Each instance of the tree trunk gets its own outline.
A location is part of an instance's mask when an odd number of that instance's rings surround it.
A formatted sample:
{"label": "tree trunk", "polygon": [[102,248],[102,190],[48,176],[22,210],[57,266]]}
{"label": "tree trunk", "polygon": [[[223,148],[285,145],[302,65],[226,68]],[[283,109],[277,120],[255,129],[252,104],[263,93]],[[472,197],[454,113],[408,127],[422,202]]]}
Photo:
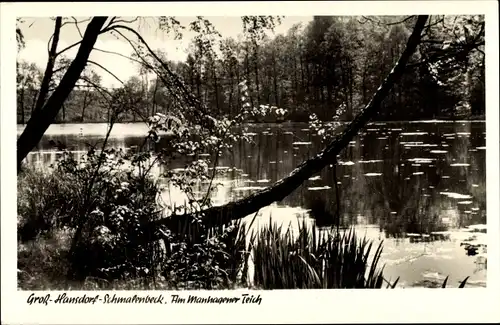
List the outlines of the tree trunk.
{"label": "tree trunk", "polygon": [[233,68],[234,67],[230,66],[229,71],[230,78],[229,89],[229,113],[230,117],[234,117],[233,100],[233,89],[234,91],[233,84],[234,84],[233,79]]}
{"label": "tree trunk", "polygon": [[249,57],[249,50],[247,45],[246,47],[246,51],[245,55],[246,59],[246,77],[248,85],[248,91],[250,99],[251,106],[252,108],[254,107],[253,96],[250,85],[251,84],[250,77]]}
{"label": "tree trunk", "polygon": [[156,96],[158,89],[158,79],[155,79],[155,85],[153,95],[153,99],[152,97],[153,103],[152,107],[151,116],[153,116],[156,112],[156,104],[157,106],[156,100]]}
{"label": "tree trunk", "polygon": [[214,61],[213,66],[213,78],[214,82],[215,98],[217,111],[220,116],[221,111],[219,101],[218,85],[217,80],[217,75],[215,63],[216,64]]}
{"label": "tree trunk", "polygon": [[299,86],[297,70],[297,61],[295,56],[293,56],[293,66],[294,92],[293,96],[294,98],[294,105],[297,105],[298,103]]}
{"label": "tree trunk", "polygon": [[83,123],[84,122],[85,112],[87,105],[87,100],[89,89],[87,88],[84,95],[82,111],[81,119],[81,123]]}
{"label": "tree trunk", "polygon": [[239,85],[241,79],[240,74],[240,69],[239,62],[236,66],[236,88],[237,94],[236,103],[237,111],[240,112],[241,110],[241,93]]}
{"label": "tree trunk", "polygon": [[53,72],[57,51],[57,47],[59,39],[60,31],[62,23],[62,17],[57,17],[55,23],[54,33],[47,63],[40,89],[38,98],[35,107],[35,111],[39,111],[44,105],[47,94],[48,94],[50,82],[52,78]]}
{"label": "tree trunk", "polygon": [[280,103],[278,90],[277,83],[277,68],[276,70],[277,63],[275,54],[273,51],[273,81],[274,91],[275,103],[276,107],[280,108]]}
{"label": "tree trunk", "polygon": [[23,132],[17,141],[17,156],[18,174],[22,161],[27,155],[38,143],[47,129],[56,117],[64,102],[74,87],[87,63],[90,54],[93,48],[102,27],[107,19],[107,17],[94,17],[88,25],[76,56],[63,77],[60,83],[42,108],[34,111]]}
{"label": "tree trunk", "polygon": [[363,68],[362,81],[362,92],[363,104],[366,104],[366,98],[367,88],[366,84],[367,82],[366,65],[366,61],[365,64]]}
{"label": "tree trunk", "polygon": [[255,52],[254,57],[255,55],[254,62],[255,60],[254,65],[256,84],[257,99],[257,103],[258,107],[261,103],[260,94],[259,82],[259,78],[258,69],[259,69],[258,64],[258,46],[256,41],[255,43]]}
{"label": "tree trunk", "polygon": [[66,109],[64,103],[62,105],[62,122],[66,121],[65,120],[65,115]]}
{"label": "tree trunk", "polygon": [[166,226],[175,232],[181,224],[194,222],[196,218],[201,218],[201,221],[208,225],[216,225],[225,224],[231,221],[243,218],[258,211],[262,208],[285,198],[311,176],[319,172],[327,165],[346,147],[351,140],[377,112],[380,105],[393,86],[401,77],[404,71],[405,67],[420,41],[422,31],[429,16],[423,15],[418,18],[413,31],[408,40],[406,48],[397,63],[365,107],[356,117],[324,150],[314,157],[303,162],[289,175],[264,190],[257,192],[247,197],[227,204],[206,209],[199,215],[175,215],[147,224],[146,229],[149,239],[153,238],[159,226]]}
{"label": "tree trunk", "polygon": [[31,104],[30,120],[33,115],[33,114],[35,107],[36,103],[36,99],[38,96],[39,91],[38,91],[34,89],[33,88],[34,95],[33,93],[33,97],[31,102],[32,106]]}
{"label": "tree trunk", "polygon": [[24,84],[21,88],[21,92],[19,96],[18,97],[18,104],[20,108],[19,108],[21,112],[21,124],[24,124],[25,122],[25,114],[24,109],[25,111],[24,104],[24,96],[25,98],[24,91],[25,87]]}

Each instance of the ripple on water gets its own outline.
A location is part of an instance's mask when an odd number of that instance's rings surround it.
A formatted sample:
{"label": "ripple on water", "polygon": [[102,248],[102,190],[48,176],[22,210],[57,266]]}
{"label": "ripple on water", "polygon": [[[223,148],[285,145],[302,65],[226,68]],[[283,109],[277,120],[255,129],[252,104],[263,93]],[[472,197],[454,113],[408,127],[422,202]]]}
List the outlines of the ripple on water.
{"label": "ripple on water", "polygon": [[400,133],[401,136],[405,136],[418,135],[426,135],[429,133],[427,132],[404,132]]}
{"label": "ripple on water", "polygon": [[377,163],[383,162],[383,160],[361,160],[357,162],[361,164]]}
{"label": "ripple on water", "polygon": [[459,199],[470,199],[473,197],[469,195],[467,195],[451,192],[440,192],[441,195],[444,195],[450,197],[448,198]]}
{"label": "ripple on water", "polygon": [[438,272],[427,271],[422,274],[422,277],[426,279],[443,280],[447,277],[446,276]]}
{"label": "ripple on water", "polygon": [[314,191],[327,190],[332,188],[329,186],[323,186],[321,187],[309,187],[308,190],[310,191]]}
{"label": "ripple on water", "polygon": [[429,164],[436,160],[435,158],[410,158],[412,159],[407,159],[407,161],[413,162],[417,164]]}
{"label": "ripple on water", "polygon": [[371,177],[381,176],[383,174],[381,173],[367,173],[365,174],[364,175],[364,176]]}
{"label": "ripple on water", "polygon": [[404,147],[436,147],[439,145],[437,144],[427,144],[423,143],[425,144],[404,144]]}
{"label": "ripple on water", "polygon": [[354,162],[350,161],[345,161],[347,162],[342,161],[338,161],[339,166],[340,165],[347,166],[351,166],[355,164]]}
{"label": "ripple on water", "polygon": [[239,187],[232,190],[235,191],[245,191],[260,190],[264,189],[267,187],[251,186],[247,186],[245,187]]}

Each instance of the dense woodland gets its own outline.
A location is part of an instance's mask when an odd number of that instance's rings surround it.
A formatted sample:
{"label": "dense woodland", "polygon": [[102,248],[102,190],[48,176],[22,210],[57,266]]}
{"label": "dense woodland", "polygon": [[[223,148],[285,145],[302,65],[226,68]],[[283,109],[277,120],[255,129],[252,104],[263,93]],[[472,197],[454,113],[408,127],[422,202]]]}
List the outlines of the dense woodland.
{"label": "dense woodland", "polygon": [[[168,53],[157,53],[184,82],[190,93],[206,104],[214,116],[234,117],[241,109],[242,102],[238,85],[243,79],[248,82],[251,106],[268,105],[286,109],[285,120],[306,121],[312,112],[323,120],[328,120],[341,111],[341,119],[350,120],[366,104],[399,58],[413,27],[412,21],[403,17],[362,17],[315,16],[309,23],[295,25],[284,35],[268,36],[256,20],[246,26],[238,38],[222,38],[208,20],[201,19],[189,28],[199,31],[199,36],[193,39],[185,62],[168,61]],[[410,63],[400,82],[396,84],[384,101],[376,120],[392,120],[484,118],[485,109],[484,94],[484,42],[472,38],[484,36],[484,16],[434,16],[416,52],[414,62]],[[147,73],[144,67],[138,68],[137,75],[124,82],[122,89],[106,89],[102,87],[100,77],[96,72],[99,67],[88,64],[75,87],[57,115],[56,122],[106,122],[107,106],[103,98],[110,92],[123,90],[137,103],[133,113],[127,113],[122,119],[126,121],[140,121],[158,112],[166,113],[172,110],[175,101],[163,82]],[[26,123],[34,109],[43,73],[36,65],[19,61],[17,66],[18,90],[18,123]],[[71,62],[62,55],[55,63],[52,89],[62,76],[57,74]],[[268,116],[258,121],[276,121],[276,116]],[[138,60],[141,56],[133,54],[132,59]],[[271,23],[280,23],[279,18]]]}

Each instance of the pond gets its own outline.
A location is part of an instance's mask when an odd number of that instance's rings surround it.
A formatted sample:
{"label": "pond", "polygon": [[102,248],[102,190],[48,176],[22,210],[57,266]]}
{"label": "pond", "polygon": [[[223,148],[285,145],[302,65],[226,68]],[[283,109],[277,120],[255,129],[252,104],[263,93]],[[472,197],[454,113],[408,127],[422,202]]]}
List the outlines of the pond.
{"label": "pond", "polygon": [[[406,122],[370,123],[339,156],[337,165],[331,165],[312,177],[285,199],[260,211],[253,227],[258,227],[270,220],[294,227],[304,218],[311,222],[311,211],[319,206],[331,215],[337,212],[335,188],[339,189],[339,210],[341,227],[354,227],[361,236],[365,235],[377,243],[383,239],[382,261],[385,265],[385,278],[394,280],[399,276],[398,287],[436,287],[449,275],[448,287],[457,287],[460,281],[469,275],[468,286],[486,287],[486,145],[485,121],[418,121]],[[254,141],[237,143],[232,150],[223,154],[219,161],[215,183],[221,184],[213,194],[215,205],[237,199],[264,188],[288,175],[296,166],[322,149],[321,139],[311,131],[306,123],[281,123],[277,124],[251,124],[243,126],[240,131],[250,136]],[[29,164],[47,167],[63,155],[49,143],[61,141],[76,156],[83,154],[90,145],[102,140],[108,127],[104,124],[62,124],[50,126],[39,145],[26,159]],[[115,124],[109,145],[118,148],[129,148],[141,144],[147,131],[146,124]],[[163,199],[167,202],[183,202],[183,194],[171,187],[165,190]],[[196,191],[202,196],[208,187],[208,183],[200,183]],[[184,161],[179,161],[169,169],[184,168]],[[168,166],[157,166],[155,172],[163,170]],[[18,136],[24,127],[18,124]]]}

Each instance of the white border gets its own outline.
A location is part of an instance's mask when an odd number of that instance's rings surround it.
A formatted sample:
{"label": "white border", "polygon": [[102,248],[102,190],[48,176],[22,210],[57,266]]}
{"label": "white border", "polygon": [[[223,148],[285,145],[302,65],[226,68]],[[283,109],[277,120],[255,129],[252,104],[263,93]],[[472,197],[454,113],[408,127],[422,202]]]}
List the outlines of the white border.
{"label": "white border", "polygon": [[[499,196],[499,180],[498,163],[499,159],[498,38],[498,3],[493,1],[412,1],[290,2],[193,2],[171,3],[148,2],[134,3],[1,3],[1,58],[0,62],[1,120],[1,276],[1,311],[2,323],[14,324],[41,323],[61,324],[74,323],[224,323],[307,322],[490,322],[499,321],[500,291]],[[488,257],[487,288],[438,290],[432,289],[384,290],[314,290],[254,291],[263,298],[262,305],[138,305],[67,305],[29,306],[25,303],[30,292],[18,292],[16,278],[16,139],[15,68],[16,45],[15,40],[15,17],[112,15],[125,16],[155,16],[160,15],[189,16],[254,15],[258,14],[295,16],[332,14],[337,15],[442,14],[486,14],[486,40],[487,162]],[[231,296],[234,292],[195,292],[199,295],[216,295]],[[130,295],[138,292],[127,291],[121,294]]]}

